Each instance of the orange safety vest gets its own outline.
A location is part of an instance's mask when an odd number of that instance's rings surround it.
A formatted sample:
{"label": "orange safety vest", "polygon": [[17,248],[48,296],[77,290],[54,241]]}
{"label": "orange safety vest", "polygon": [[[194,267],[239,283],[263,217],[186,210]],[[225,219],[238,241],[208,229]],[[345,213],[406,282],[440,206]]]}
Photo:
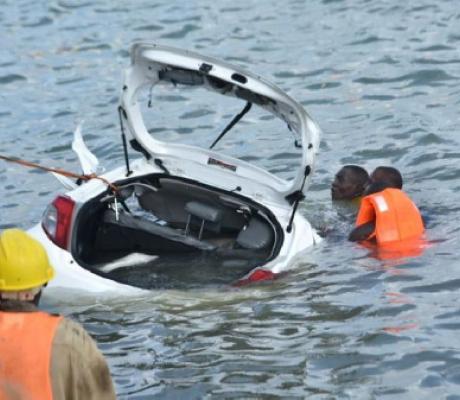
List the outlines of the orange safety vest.
{"label": "orange safety vest", "polygon": [[6,312],[0,311],[0,400],[13,399],[35,400],[34,399],[47,400],[53,398],[50,374],[50,365],[52,344],[56,329],[62,317],[58,316],[53,316],[43,312]]}
{"label": "orange safety vest", "polygon": [[398,189],[388,188],[380,192],[369,195],[363,198],[356,222],[356,226],[375,220],[375,229],[370,238],[375,237],[378,245],[419,238],[424,233],[424,225],[418,208],[404,192]]}

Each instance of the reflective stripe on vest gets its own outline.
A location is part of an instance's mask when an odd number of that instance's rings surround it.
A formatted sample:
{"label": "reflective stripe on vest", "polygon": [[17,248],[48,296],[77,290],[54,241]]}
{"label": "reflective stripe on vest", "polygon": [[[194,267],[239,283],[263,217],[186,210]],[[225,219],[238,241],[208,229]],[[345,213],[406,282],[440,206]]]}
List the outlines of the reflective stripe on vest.
{"label": "reflective stripe on vest", "polygon": [[0,312],[0,399],[41,399],[45,400],[52,399],[52,389],[50,375],[51,348],[56,329],[62,317],[58,316],[52,316],[43,312]]}
{"label": "reflective stripe on vest", "polygon": [[420,237],[424,231],[423,222],[419,211],[416,206],[405,193],[398,189],[388,188],[381,192],[369,195],[363,198],[356,222],[356,226],[375,220],[375,229],[374,233],[378,244],[388,243],[398,241]]}

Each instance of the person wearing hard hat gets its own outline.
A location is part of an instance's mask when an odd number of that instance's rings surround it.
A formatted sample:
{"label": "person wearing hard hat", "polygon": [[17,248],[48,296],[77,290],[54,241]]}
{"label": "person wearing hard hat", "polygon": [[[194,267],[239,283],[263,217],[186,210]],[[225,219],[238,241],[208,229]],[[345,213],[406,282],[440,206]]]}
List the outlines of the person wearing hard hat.
{"label": "person wearing hard hat", "polygon": [[0,399],[94,399],[103,400],[116,398],[114,388],[107,363],[94,341],[82,326],[61,316],[49,314],[41,311],[37,308],[43,287],[54,277],[54,271],[41,244],[26,233],[18,229],[7,229],[0,234]]}

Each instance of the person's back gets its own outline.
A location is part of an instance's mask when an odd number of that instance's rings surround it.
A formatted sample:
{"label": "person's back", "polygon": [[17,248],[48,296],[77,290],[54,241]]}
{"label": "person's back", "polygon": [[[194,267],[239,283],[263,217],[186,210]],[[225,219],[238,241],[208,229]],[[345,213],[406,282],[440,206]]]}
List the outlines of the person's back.
{"label": "person's back", "polygon": [[354,241],[374,240],[379,245],[421,237],[424,231],[424,225],[419,210],[407,195],[399,189],[391,188],[388,183],[379,182],[369,185],[365,192],[366,196],[362,200],[356,221],[356,226],[349,235],[349,240]]}
{"label": "person's back", "polygon": [[108,365],[90,336],[80,325],[65,318],[40,311],[37,307],[43,286],[54,276],[54,272],[41,245],[25,233],[15,229],[4,231],[0,238],[0,399],[116,399]]}

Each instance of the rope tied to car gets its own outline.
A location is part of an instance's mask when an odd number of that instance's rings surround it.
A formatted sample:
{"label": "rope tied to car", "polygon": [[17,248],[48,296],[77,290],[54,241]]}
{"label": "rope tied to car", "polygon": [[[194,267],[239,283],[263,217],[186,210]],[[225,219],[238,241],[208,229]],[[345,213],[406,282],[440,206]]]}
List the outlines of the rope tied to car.
{"label": "rope tied to car", "polygon": [[115,194],[118,190],[117,186],[110,182],[106,179],[94,173],[90,174],[79,174],[64,170],[59,168],[55,168],[43,166],[37,163],[11,157],[0,155],[0,159],[9,162],[15,163],[27,167],[39,169],[47,172],[51,172],[65,176],[71,178],[73,178],[84,181],[88,181],[92,179],[97,179],[105,183]]}

